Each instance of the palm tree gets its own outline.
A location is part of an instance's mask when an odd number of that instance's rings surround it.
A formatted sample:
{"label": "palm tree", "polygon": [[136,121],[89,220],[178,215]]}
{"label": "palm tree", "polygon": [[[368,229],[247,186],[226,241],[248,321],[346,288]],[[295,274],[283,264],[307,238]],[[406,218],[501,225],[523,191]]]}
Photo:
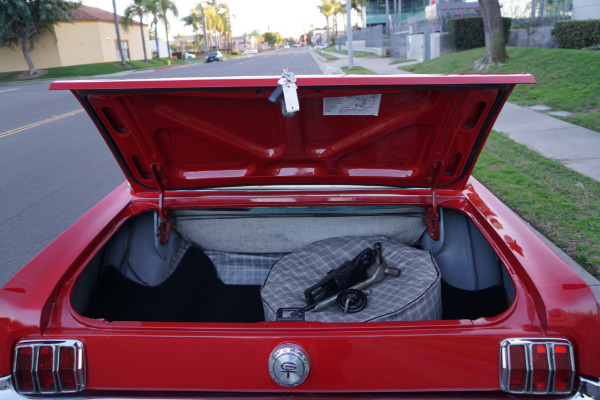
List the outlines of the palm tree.
{"label": "palm tree", "polygon": [[178,11],[176,5],[170,0],[151,0],[157,2],[158,17],[161,19],[165,26],[166,38],[168,54],[168,58],[171,59],[171,54],[169,45],[168,26],[168,14],[170,10],[174,16],[178,17]]}
{"label": "palm tree", "polygon": [[116,9],[116,5],[115,0],[112,0],[113,8],[114,25],[115,25],[117,40],[117,46],[120,58],[121,58],[121,64],[125,67],[126,63],[122,47],[122,44],[120,36],[119,22],[119,18]]}
{"label": "palm tree", "polygon": [[216,41],[217,43],[217,48],[219,48],[218,42],[216,39],[217,33],[221,27],[220,25],[222,22],[219,17],[217,8],[211,4],[207,4],[203,9],[205,17],[206,24],[209,36],[209,48],[212,49],[214,45],[213,42]]}
{"label": "palm tree", "polygon": [[326,20],[327,38],[329,42],[330,34],[330,29],[329,18],[332,14],[333,9],[332,2],[329,0],[322,0],[322,4],[319,6],[317,6],[320,12],[325,16]]}
{"label": "palm tree", "polygon": [[185,26],[191,26],[193,30],[194,34],[194,39],[195,51],[198,52],[198,42],[197,33],[200,28],[202,24],[202,14],[198,13],[196,9],[192,9],[189,13],[191,14],[180,19],[183,21]]}
{"label": "palm tree", "polygon": [[232,29],[231,31],[230,13],[229,6],[225,3],[220,3],[218,6],[219,14],[222,24],[221,23],[222,28],[222,32],[225,37],[227,41],[227,46],[229,49],[229,43],[231,39]]}
{"label": "palm tree", "polygon": [[338,23],[337,19],[339,14],[345,15],[344,14],[346,13],[346,9],[344,5],[340,2],[336,0],[331,0],[332,11],[333,19],[334,31],[334,35],[337,41],[338,29]]}
{"label": "palm tree", "polygon": [[351,5],[352,9],[356,11],[360,16],[362,22],[362,26],[365,27],[366,25],[365,17],[366,13],[364,12],[365,8],[368,4],[368,0],[351,0]]}
{"label": "palm tree", "polygon": [[132,17],[135,15],[139,18],[141,38],[144,55],[144,62],[148,62],[146,49],[145,42],[143,26],[143,15],[149,12],[147,6],[148,0],[134,0],[125,10],[123,23],[126,29],[133,23]]}
{"label": "palm tree", "polygon": [[158,0],[147,0],[146,3],[147,12],[153,16],[153,20],[152,22],[154,30],[154,38],[156,47],[157,55],[158,60],[160,60],[160,54],[158,37],[157,26],[158,22],[159,14]]}

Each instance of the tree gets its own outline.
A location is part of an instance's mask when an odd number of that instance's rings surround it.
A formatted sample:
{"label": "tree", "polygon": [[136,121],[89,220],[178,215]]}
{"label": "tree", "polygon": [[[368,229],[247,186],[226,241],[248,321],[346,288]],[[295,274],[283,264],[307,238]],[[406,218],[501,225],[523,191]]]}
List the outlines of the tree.
{"label": "tree", "polygon": [[164,23],[166,36],[167,48],[169,53],[167,58],[171,58],[169,43],[168,28],[169,27],[168,20],[168,16],[169,10],[174,16],[178,17],[178,11],[176,5],[170,0],[152,0],[157,1],[157,5],[158,15],[159,19]]}
{"label": "tree", "polygon": [[148,62],[146,49],[145,42],[143,26],[143,15],[149,12],[147,6],[147,0],[134,0],[125,10],[123,22],[126,30],[128,26],[132,25],[133,21],[132,17],[135,15],[139,18],[141,38],[144,55],[144,62]]}
{"label": "tree", "polygon": [[157,27],[159,16],[159,11],[158,0],[147,0],[146,5],[147,10],[153,17],[153,22],[152,22],[154,30],[154,37],[158,60],[160,60],[160,53],[158,37]]}
{"label": "tree", "polygon": [[486,50],[486,57],[475,62],[476,69],[483,70],[487,70],[490,66],[501,64],[508,59],[505,43],[503,22],[502,22],[498,0],[478,0],[481,10],[483,20]]}
{"label": "tree", "polygon": [[330,35],[330,28],[329,19],[332,14],[333,9],[332,4],[332,2],[328,0],[322,0],[322,4],[318,6],[317,7],[321,13],[326,19],[327,38],[329,43]]}
{"label": "tree", "polygon": [[43,32],[47,32],[54,35],[53,27],[60,22],[70,22],[71,18],[70,11],[78,7],[80,3],[72,3],[62,0],[2,0],[0,3],[0,47],[13,48],[20,45],[22,51],[29,70],[29,75],[34,75],[36,71],[30,56],[30,51],[33,47],[35,42]]}
{"label": "tree", "polygon": [[264,41],[268,43],[271,47],[279,43],[283,40],[284,40],[281,36],[279,32],[267,32],[263,34],[264,40]]}
{"label": "tree", "polygon": [[116,9],[116,4],[115,0],[112,0],[113,8],[113,16],[116,33],[118,53],[121,59],[121,63],[124,67],[126,65],[126,61],[124,55],[122,47],[122,44],[120,36],[119,22],[119,18]]}
{"label": "tree", "polygon": [[344,5],[340,2],[336,0],[331,0],[332,13],[333,17],[334,33],[334,35],[337,39],[338,31],[338,23],[337,19],[339,14],[342,14],[343,17],[346,13],[346,9]]}
{"label": "tree", "polygon": [[351,6],[352,10],[355,10],[360,16],[363,28],[364,27],[366,27],[366,12],[365,7],[368,5],[369,1],[367,0],[351,0]]}
{"label": "tree", "polygon": [[180,19],[183,21],[185,26],[191,26],[194,33],[194,39],[195,51],[198,52],[198,37],[197,33],[200,28],[202,24],[202,14],[198,13],[196,9],[192,9],[189,13],[191,14]]}
{"label": "tree", "polygon": [[218,15],[222,22],[221,27],[222,25],[222,33],[225,37],[227,41],[227,46],[229,49],[230,45],[229,44],[231,39],[232,33],[230,18],[230,13],[229,6],[225,3],[219,3],[217,7],[218,11]]}

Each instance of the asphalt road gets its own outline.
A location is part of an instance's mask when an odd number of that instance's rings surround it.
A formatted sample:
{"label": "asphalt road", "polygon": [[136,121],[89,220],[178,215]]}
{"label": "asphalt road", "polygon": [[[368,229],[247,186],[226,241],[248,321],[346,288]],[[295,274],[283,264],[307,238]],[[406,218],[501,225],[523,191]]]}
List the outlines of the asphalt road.
{"label": "asphalt road", "polygon": [[[0,85],[0,227],[0,287],[4,285],[16,272],[89,209],[124,181],[124,176],[90,119],[70,92],[48,91],[49,82]],[[100,79],[139,79],[197,77],[281,75],[283,68],[288,68],[297,75],[322,73],[308,51],[300,48],[225,60],[221,63],[197,63],[184,66],[153,71],[130,72],[101,77]]]}

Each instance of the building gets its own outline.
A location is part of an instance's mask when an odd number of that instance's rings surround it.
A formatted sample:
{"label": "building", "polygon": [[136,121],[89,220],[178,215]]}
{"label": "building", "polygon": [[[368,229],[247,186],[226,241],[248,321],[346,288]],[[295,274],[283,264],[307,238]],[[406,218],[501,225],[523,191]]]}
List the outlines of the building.
{"label": "building", "polygon": [[[39,37],[30,53],[34,65],[37,69],[116,61],[120,60],[118,53],[113,13],[89,6],[82,5],[72,12],[72,23],[59,23],[54,26],[55,37],[49,33],[45,33]],[[148,29],[146,24],[143,25],[145,43],[142,42],[139,23],[136,22],[126,30],[121,22],[120,27],[120,36],[126,60],[144,60],[143,45],[148,49],[147,54],[150,58]],[[13,49],[0,48],[0,72],[28,70],[28,68],[21,50],[18,46]]]}
{"label": "building", "polygon": [[600,1],[596,0],[573,0],[573,19],[600,19]]}
{"label": "building", "polygon": [[[403,21],[414,19],[425,19],[425,8],[432,3],[432,0],[388,0],[390,17],[392,22],[397,22],[399,18]],[[366,25],[371,26],[386,23],[386,0],[369,0],[366,6]]]}
{"label": "building", "polygon": [[242,36],[236,36],[232,37],[233,50],[238,51],[244,54],[255,52],[259,50],[259,44],[256,35],[244,35]]}

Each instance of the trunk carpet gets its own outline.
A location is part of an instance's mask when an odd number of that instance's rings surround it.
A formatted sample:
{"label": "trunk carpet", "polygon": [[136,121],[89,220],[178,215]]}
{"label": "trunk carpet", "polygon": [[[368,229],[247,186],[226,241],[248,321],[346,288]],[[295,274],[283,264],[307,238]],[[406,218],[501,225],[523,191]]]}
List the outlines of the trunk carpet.
{"label": "trunk carpet", "polygon": [[103,318],[109,321],[152,321],[175,322],[256,322],[263,321],[264,317],[260,292],[260,286],[250,285],[225,285],[218,277],[212,263],[202,250],[191,247],[170,277],[158,286],[150,287],[139,284],[125,277],[113,266],[107,267],[100,278],[94,294],[84,315],[90,318]]}
{"label": "trunk carpet", "polygon": [[472,291],[462,290],[451,285],[442,280],[442,291],[443,319],[467,319],[488,318],[496,316],[502,313],[508,308],[505,291],[501,286],[493,286],[485,289]]}

